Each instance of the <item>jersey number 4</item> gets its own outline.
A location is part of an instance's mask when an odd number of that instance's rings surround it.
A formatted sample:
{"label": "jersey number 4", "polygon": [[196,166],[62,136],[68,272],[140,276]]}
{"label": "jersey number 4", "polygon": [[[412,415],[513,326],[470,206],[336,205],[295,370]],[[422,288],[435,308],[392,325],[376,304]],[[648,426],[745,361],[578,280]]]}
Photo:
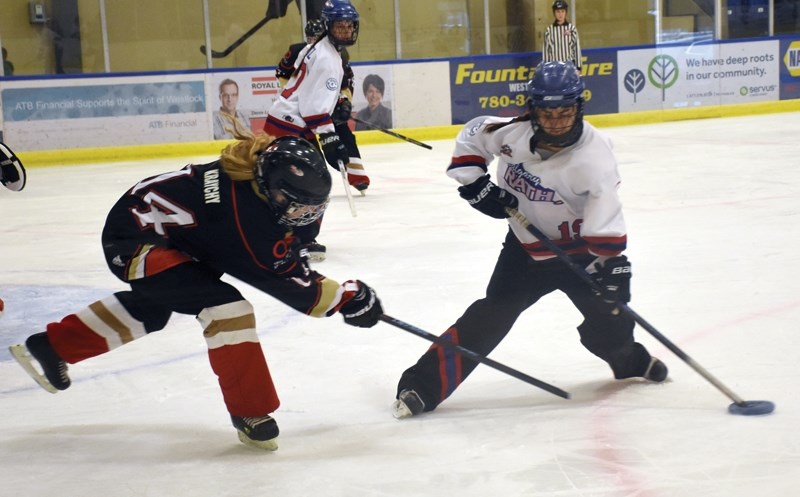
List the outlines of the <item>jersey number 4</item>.
{"label": "jersey number 4", "polygon": [[[162,236],[166,234],[165,226],[175,225],[188,227],[196,225],[196,220],[193,213],[158,193],[150,190],[142,199],[150,207],[143,212],[135,208],[131,210],[142,229],[153,228],[156,233]],[[163,174],[139,183],[131,190],[134,192],[149,185],[184,175],[189,175],[193,172],[187,168],[181,170]]]}

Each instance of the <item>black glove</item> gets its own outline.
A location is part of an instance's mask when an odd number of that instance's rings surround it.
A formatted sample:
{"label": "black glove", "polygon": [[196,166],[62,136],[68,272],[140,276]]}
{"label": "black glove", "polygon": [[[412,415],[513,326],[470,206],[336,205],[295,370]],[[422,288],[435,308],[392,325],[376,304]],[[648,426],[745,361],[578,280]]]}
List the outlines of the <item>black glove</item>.
{"label": "black glove", "polygon": [[361,281],[357,280],[355,281],[348,281],[344,285],[346,291],[355,292],[353,296],[340,308],[340,312],[344,317],[345,323],[354,326],[365,328],[371,327],[378,323],[380,317],[383,313],[381,303],[373,289]]}
{"label": "black glove", "polygon": [[338,102],[331,115],[333,121],[335,126],[346,125],[351,117],[352,109],[352,104],[348,99],[344,98],[340,98]]}
{"label": "black glove", "polygon": [[631,265],[626,256],[622,255],[609,258],[603,264],[596,262],[593,267],[598,271],[592,275],[595,281],[601,289],[599,295],[606,303],[613,304],[617,302],[628,303],[631,298],[630,291]]}
{"label": "black glove", "polygon": [[488,175],[484,175],[473,183],[458,188],[460,196],[469,202],[472,207],[491,217],[499,219],[504,219],[510,217],[505,208],[516,208],[518,205],[518,199],[508,191],[499,187],[490,180]]}
{"label": "black glove", "polygon": [[326,160],[330,166],[338,170],[339,170],[339,166],[338,162],[341,161],[343,165],[347,165],[349,162],[349,154],[345,146],[341,141],[339,136],[334,132],[324,133],[319,135],[319,141],[323,151]]}

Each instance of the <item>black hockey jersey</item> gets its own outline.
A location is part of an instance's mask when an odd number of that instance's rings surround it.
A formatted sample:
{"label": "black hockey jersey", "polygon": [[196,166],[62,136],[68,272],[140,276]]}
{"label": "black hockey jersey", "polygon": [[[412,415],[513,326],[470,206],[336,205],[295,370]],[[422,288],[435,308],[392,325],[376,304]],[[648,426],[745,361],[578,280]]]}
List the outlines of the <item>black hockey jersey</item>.
{"label": "black hockey jersey", "polygon": [[266,201],[260,194],[254,181],[234,181],[223,171],[220,161],[199,165],[188,165],[182,169],[141,180],[122,196],[110,211],[102,235],[103,246],[108,265],[114,274],[125,282],[147,277],[189,260],[195,260],[256,287],[301,312],[316,316],[328,315],[338,306],[343,291],[338,283],[310,270],[294,249],[295,239],[288,229],[278,224]]}

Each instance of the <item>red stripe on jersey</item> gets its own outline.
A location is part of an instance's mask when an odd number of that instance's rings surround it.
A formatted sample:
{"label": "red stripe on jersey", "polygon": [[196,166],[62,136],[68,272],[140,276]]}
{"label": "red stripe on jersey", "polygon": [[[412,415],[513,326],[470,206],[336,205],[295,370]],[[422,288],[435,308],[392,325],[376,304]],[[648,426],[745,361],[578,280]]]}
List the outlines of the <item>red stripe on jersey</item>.
{"label": "red stripe on jersey", "polygon": [[486,171],[486,163],[485,159],[481,156],[473,155],[466,155],[464,156],[453,156],[451,160],[451,164],[449,168],[453,168],[471,166],[476,166],[480,167]]}
{"label": "red stripe on jersey", "polygon": [[48,338],[54,350],[66,362],[72,364],[104,353],[109,351],[106,340],[95,332],[85,324],[74,314],[70,314],[57,323],[49,323],[46,328]]}
{"label": "red stripe on jersey", "polygon": [[263,129],[267,134],[274,137],[291,136],[298,136],[306,139],[316,144],[316,136],[309,130],[280,120],[271,116],[268,116]]}
{"label": "red stripe on jersey", "polygon": [[315,128],[323,126],[329,124],[333,124],[330,114],[326,114],[322,114],[309,116],[303,116],[303,119],[306,123],[309,128]]}
{"label": "red stripe on jersey", "polygon": [[238,208],[237,198],[235,186],[235,182],[231,182],[231,203],[233,207],[234,215],[237,231],[244,246],[251,258],[254,264],[260,268],[266,270],[270,270],[272,269],[264,265],[258,260],[246,237],[242,228]]}
{"label": "red stripe on jersey", "polygon": [[145,257],[145,266],[144,277],[152,276],[159,273],[176,266],[187,262],[191,262],[192,258],[184,253],[174,249],[162,247],[152,247]]}
{"label": "red stripe on jersey", "polygon": [[584,236],[583,238],[589,245],[590,252],[599,256],[615,256],[621,254],[626,248],[627,242],[627,238],[626,234],[621,236],[611,237],[596,237]]}

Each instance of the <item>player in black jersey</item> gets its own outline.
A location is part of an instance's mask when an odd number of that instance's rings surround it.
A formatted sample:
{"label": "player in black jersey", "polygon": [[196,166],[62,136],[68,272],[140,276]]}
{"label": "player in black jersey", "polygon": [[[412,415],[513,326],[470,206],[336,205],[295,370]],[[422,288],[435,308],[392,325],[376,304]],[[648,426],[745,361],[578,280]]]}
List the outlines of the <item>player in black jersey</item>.
{"label": "player in black jersey", "polygon": [[[243,443],[274,450],[279,429],[271,415],[280,404],[256,331],[254,308],[232,284],[220,280],[225,273],[260,290],[300,312],[317,318],[342,313],[347,324],[362,327],[375,326],[383,309],[373,289],[357,279],[340,284],[310,269],[296,245],[293,229],[316,221],[328,204],[331,180],[324,158],[315,145],[301,138],[288,136],[275,139],[263,134],[253,135],[237,125],[237,140],[226,147],[218,160],[205,164],[196,164],[142,180],[126,192],[110,210],[102,234],[103,251],[110,271],[131,286],[45,327],[47,331],[30,336],[24,344],[11,346],[12,355],[41,386],[54,393],[71,386],[66,366],[107,352],[165,327],[172,313],[195,315],[202,327],[212,369],[217,375],[227,409]],[[32,366],[37,362],[43,375]]]}

